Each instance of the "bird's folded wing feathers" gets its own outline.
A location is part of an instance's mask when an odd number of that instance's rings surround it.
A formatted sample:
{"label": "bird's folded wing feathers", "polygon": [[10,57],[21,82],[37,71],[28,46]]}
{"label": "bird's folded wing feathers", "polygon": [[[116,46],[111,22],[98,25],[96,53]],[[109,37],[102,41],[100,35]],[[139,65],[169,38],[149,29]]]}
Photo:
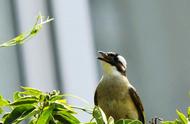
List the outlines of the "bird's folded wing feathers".
{"label": "bird's folded wing feathers", "polygon": [[142,103],[139,96],[138,95],[136,91],[132,86],[131,88],[130,86],[129,91],[130,96],[134,103],[136,107],[138,112],[139,120],[144,124],[145,124],[145,122],[144,109]]}
{"label": "bird's folded wing feathers", "polygon": [[98,104],[97,95],[97,90],[95,92],[94,99],[94,103],[97,107]]}

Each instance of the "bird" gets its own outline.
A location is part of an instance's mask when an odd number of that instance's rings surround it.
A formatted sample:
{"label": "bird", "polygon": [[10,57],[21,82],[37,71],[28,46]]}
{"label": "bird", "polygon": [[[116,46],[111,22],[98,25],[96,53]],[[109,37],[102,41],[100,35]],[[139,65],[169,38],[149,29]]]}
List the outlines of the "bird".
{"label": "bird", "polygon": [[102,66],[103,74],[95,91],[94,99],[94,103],[95,105],[100,107],[104,112],[107,118],[112,117],[117,121],[117,120],[124,119],[133,119],[138,120],[145,124],[145,117],[143,105],[139,96],[136,90],[132,84],[129,81],[126,75],[127,63],[124,57],[117,53],[113,52],[107,52],[99,51],[97,52],[101,55],[96,58],[100,61]]}

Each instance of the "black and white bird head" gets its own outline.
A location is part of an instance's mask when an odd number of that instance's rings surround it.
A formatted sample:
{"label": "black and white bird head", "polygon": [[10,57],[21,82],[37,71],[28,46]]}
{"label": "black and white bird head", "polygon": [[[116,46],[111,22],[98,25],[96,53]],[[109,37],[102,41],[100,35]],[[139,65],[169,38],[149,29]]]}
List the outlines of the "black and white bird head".
{"label": "black and white bird head", "polygon": [[109,75],[124,75],[125,77],[126,73],[127,63],[123,56],[119,55],[118,53],[112,52],[107,52],[99,51],[97,52],[101,55],[98,58],[101,62],[104,74]]}

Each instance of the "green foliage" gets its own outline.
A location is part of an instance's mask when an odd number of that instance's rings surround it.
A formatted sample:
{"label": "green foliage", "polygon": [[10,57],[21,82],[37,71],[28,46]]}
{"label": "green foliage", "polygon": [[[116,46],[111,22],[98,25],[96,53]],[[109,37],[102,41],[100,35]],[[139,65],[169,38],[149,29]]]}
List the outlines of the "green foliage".
{"label": "green foliage", "polygon": [[187,124],[188,122],[188,120],[184,114],[177,110],[176,111],[180,121],[183,123],[181,124]]}
{"label": "green foliage", "polygon": [[95,118],[97,123],[100,124],[105,124],[106,123],[107,124],[108,123],[106,117],[106,116],[103,111],[100,107],[95,106],[94,108],[93,115],[94,119]]}
{"label": "green foliage", "polygon": [[176,119],[173,121],[162,121],[162,124],[190,124],[190,106],[187,110],[188,117],[187,115],[187,117],[181,112],[177,110],[176,109],[177,116],[178,114],[178,119]]}
{"label": "green foliage", "polygon": [[74,116],[77,114],[74,109],[80,109],[78,110],[84,111],[91,114],[95,121],[91,121],[84,124],[129,124],[127,123],[134,124],[142,124],[139,121],[126,119],[127,120],[120,120],[116,122],[115,123],[113,117],[106,118],[106,116],[101,108],[97,106],[94,107],[94,109],[87,109],[80,107],[73,106],[67,103],[66,99],[64,97],[68,95],[62,94],[61,95],[59,91],[53,91],[49,93],[45,93],[39,90],[28,87],[20,87],[24,90],[22,91],[18,91],[13,94],[13,102],[9,102],[6,100],[1,96],[0,97],[0,107],[2,111],[3,109],[1,108],[8,107],[12,111],[8,112],[4,113],[4,114],[0,122],[4,124],[17,124],[23,121],[24,120],[29,120],[29,124],[49,124],[47,123],[54,124],[79,124],[83,123]]}
{"label": "green foliage", "polygon": [[22,120],[27,118],[28,116],[35,108],[32,104],[24,104],[26,105],[22,105],[14,107],[14,108],[11,113],[9,113],[4,119],[3,117],[4,123],[5,124],[10,124],[15,122],[19,123],[18,122],[22,121]]}
{"label": "green foliage", "polygon": [[187,111],[188,115],[188,121],[190,121],[190,108],[189,106]]}
{"label": "green foliage", "polygon": [[137,120],[127,119],[122,119],[115,122],[113,117],[111,117],[111,116],[107,119],[105,114],[101,108],[97,106],[95,106],[93,110],[93,119],[94,117],[97,123],[98,124],[141,124],[143,123]]}
{"label": "green foliage", "polygon": [[6,106],[10,103],[6,100],[5,100],[1,95],[0,98],[0,107]]}
{"label": "green foliage", "polygon": [[58,91],[53,91],[50,93],[45,93],[36,89],[31,88],[27,87],[22,87],[23,91],[14,93],[14,101],[10,103],[1,97],[0,98],[0,103],[1,107],[9,107],[11,110],[11,112],[7,113],[6,112],[2,118],[2,122],[5,124],[10,124],[15,123],[15,124],[27,119],[30,119],[30,123],[41,124],[45,124],[50,122],[55,124],[65,122],[68,124],[76,124],[81,122],[73,115],[76,114],[71,105],[67,104],[66,100],[63,97]]}
{"label": "green foliage", "polygon": [[8,105],[10,103],[1,96],[0,97],[0,114],[4,112],[3,111],[2,107],[4,107]]}
{"label": "green foliage", "polygon": [[44,24],[45,24],[53,20],[53,18],[48,18],[50,17],[45,18],[44,16],[41,16],[40,13],[37,17],[36,21],[34,25],[31,30],[25,32],[20,34],[14,38],[2,44],[0,44],[0,47],[8,47],[13,46],[19,44],[21,45],[22,44],[28,40],[29,39],[36,35],[41,29],[43,25]]}

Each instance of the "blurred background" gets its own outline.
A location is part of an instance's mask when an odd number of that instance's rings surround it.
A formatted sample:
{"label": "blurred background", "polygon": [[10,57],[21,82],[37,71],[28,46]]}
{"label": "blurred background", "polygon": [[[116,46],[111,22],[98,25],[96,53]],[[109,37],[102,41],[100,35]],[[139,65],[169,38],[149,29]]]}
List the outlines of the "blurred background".
{"label": "blurred background", "polygon": [[[186,0],[146,0],[144,1],[132,0],[42,0],[0,0],[0,41],[2,43],[24,31],[26,31],[32,27],[40,11],[45,16],[55,17],[54,21],[45,25],[39,34],[23,45],[0,49],[0,94],[9,99],[12,99],[12,93],[20,89],[19,86],[28,86],[42,90],[46,92],[56,89],[66,93],[73,94],[81,97],[93,104],[94,92],[102,73],[99,62],[96,60],[97,50],[108,51],[114,51],[119,53],[127,59],[128,65],[127,75],[129,79],[136,88],[139,93],[144,104],[146,115],[148,120],[156,116],[171,120],[176,117],[176,108],[186,113],[186,109],[190,102],[189,94],[190,88],[190,1]],[[83,113],[79,115],[82,121],[88,121],[90,117]],[[76,105],[84,105],[75,99],[69,98],[70,103]]]}

